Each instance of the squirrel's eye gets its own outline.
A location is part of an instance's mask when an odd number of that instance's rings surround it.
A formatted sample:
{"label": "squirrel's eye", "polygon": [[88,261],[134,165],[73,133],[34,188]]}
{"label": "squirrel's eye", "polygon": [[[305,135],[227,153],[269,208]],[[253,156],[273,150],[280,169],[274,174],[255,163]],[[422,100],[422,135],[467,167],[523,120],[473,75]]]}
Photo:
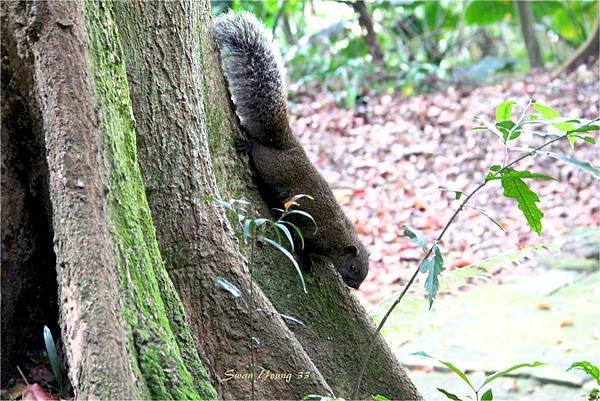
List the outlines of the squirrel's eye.
{"label": "squirrel's eye", "polygon": [[353,273],[357,272],[357,269],[355,265],[353,263],[349,268],[350,272],[354,272]]}

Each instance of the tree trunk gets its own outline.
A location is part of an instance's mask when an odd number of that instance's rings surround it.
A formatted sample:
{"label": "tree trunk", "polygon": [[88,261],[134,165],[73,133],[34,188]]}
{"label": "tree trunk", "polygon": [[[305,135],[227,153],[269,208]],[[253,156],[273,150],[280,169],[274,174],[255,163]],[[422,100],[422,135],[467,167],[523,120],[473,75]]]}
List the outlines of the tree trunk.
{"label": "tree trunk", "polygon": [[600,23],[598,23],[593,33],[588,38],[576,51],[561,67],[557,68],[552,75],[553,79],[564,74],[568,74],[576,69],[581,65],[587,62],[591,59],[597,60],[599,56],[600,46]]}
{"label": "tree trunk", "polygon": [[365,43],[372,58],[375,65],[384,66],[384,55],[377,39],[377,36],[374,27],[372,16],[366,4],[363,0],[351,1],[351,5],[359,17],[359,23],[362,28],[365,29]]}
{"label": "tree trunk", "polygon": [[[42,253],[34,259],[54,263],[48,237],[54,232],[60,323],[69,376],[78,399],[248,399],[253,391],[247,376],[253,343],[256,371],[280,375],[255,382],[255,398],[299,398],[307,394],[351,396],[368,339],[375,333],[372,321],[328,262],[319,259],[307,279],[309,294],[303,293],[291,264],[278,254],[260,250],[254,267],[259,285],[253,286],[253,305],[248,295],[251,284],[240,249],[223,211],[203,200],[221,195],[248,199],[263,216],[270,212],[256,191],[247,163],[236,155],[232,141],[239,131],[225,86],[211,32],[209,2],[182,3],[144,2],[71,2],[2,2],[2,38],[3,184],[16,184],[16,194],[3,200],[3,251],[14,242],[22,249],[30,244]],[[362,387],[361,398],[381,393],[391,399],[421,399],[382,338],[378,337]],[[31,233],[41,225],[26,224],[32,209],[24,206],[27,191],[40,187],[37,202],[51,217],[51,226],[30,241]],[[26,277],[27,254],[9,252],[11,264],[3,265],[3,277]],[[13,161],[28,156],[41,173],[25,175]],[[40,148],[24,156],[21,136],[29,136]],[[242,293],[238,296],[217,283],[226,280]],[[304,325],[282,320],[277,311],[300,319]],[[14,356],[5,357],[6,341],[2,341],[3,364],[15,364]],[[4,223],[4,215],[14,215],[12,226]],[[14,303],[7,302],[7,310],[15,311]],[[23,222],[25,230],[14,229]]]}
{"label": "tree trunk", "polygon": [[[209,196],[219,196],[209,157],[204,97],[216,101],[205,92],[205,78],[211,69],[219,71],[217,63],[203,63],[202,58],[207,57],[200,45],[200,40],[208,35],[209,11],[207,2],[180,3],[175,7],[163,2],[129,2],[119,8],[119,28],[123,35],[131,87],[139,141],[138,152],[161,250],[168,270],[183,300],[194,332],[220,398],[235,399],[247,398],[251,391],[249,380],[227,380],[227,372],[246,373],[250,357],[250,305],[247,290],[250,286],[248,276],[243,273],[244,262],[221,210],[202,201]],[[260,344],[256,351],[257,375],[262,369],[276,373],[290,373],[294,376],[289,383],[284,380],[256,381],[256,398],[286,399],[314,393],[331,394],[331,390],[293,335],[277,315],[255,312],[255,336]],[[217,278],[224,278],[244,292],[241,298],[233,297],[217,285]],[[273,306],[256,286],[254,307],[263,310],[274,310]],[[310,377],[298,379],[298,372],[310,372]]]}
{"label": "tree trunk", "polygon": [[529,64],[530,68],[544,68],[543,61],[538,41],[535,34],[533,13],[531,4],[529,1],[517,0],[515,1],[519,17],[521,31],[526,45]]}
{"label": "tree trunk", "polygon": [[45,144],[58,279],[58,295],[63,344],[76,397],[83,399],[213,398],[214,394],[192,345],[192,338],[183,322],[183,309],[161,263],[135,157],[133,122],[127,102],[128,94],[118,40],[110,15],[101,3],[47,2],[4,2],[2,6],[3,24],[2,47],[9,55],[12,80],[29,103],[31,121],[39,121]]}

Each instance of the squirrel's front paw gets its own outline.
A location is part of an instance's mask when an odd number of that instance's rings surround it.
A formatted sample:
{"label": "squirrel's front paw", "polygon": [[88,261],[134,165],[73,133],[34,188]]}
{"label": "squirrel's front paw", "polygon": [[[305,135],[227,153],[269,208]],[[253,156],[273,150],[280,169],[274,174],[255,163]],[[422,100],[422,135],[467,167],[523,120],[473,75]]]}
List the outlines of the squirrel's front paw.
{"label": "squirrel's front paw", "polygon": [[249,155],[252,149],[252,147],[251,143],[247,140],[239,137],[235,139],[235,146],[237,151],[245,155]]}

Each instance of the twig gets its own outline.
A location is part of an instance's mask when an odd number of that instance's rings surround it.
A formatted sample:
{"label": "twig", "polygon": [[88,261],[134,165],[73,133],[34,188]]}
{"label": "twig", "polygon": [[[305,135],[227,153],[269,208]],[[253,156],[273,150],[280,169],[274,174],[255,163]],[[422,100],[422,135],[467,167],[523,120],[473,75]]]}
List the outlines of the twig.
{"label": "twig", "polygon": [[[251,367],[252,374],[251,389],[251,399],[255,401],[255,363],[254,340],[254,295],[253,274],[254,254],[256,243],[256,235],[252,235],[251,243],[250,266],[249,265],[250,281],[250,319],[251,317],[250,327]],[[257,229],[255,226],[254,230],[256,234]]]}
{"label": "twig", "polygon": [[[370,340],[367,352],[362,362],[358,377],[355,391],[353,395],[353,399],[358,399],[362,379],[377,337],[391,314],[402,299],[415,280],[420,270],[421,265],[432,253],[435,245],[440,242],[447,231],[458,215],[464,208],[469,200],[486,185],[489,181],[484,179],[474,190],[467,195],[452,215],[436,239],[423,257],[419,262],[413,274],[398,297],[387,311]],[[551,140],[534,149],[530,152],[517,158],[498,170],[492,174],[496,176],[528,157],[535,155],[537,151],[548,146],[557,141],[569,137],[570,131],[565,134]],[[585,125],[593,123],[591,122]]]}

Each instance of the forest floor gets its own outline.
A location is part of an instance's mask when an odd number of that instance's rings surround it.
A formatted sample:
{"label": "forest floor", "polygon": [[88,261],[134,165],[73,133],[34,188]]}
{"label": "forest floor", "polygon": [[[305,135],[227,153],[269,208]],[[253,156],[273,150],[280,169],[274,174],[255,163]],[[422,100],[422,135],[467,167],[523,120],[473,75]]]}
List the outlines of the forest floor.
{"label": "forest floor", "polygon": [[[440,244],[446,269],[441,278],[441,291],[431,311],[427,309],[422,276],[392,316],[383,333],[427,399],[440,399],[435,386],[466,394],[459,379],[440,369],[440,364],[410,354],[420,350],[474,372],[475,377],[522,362],[544,361],[548,366],[524,371],[524,377],[505,379],[494,386],[495,399],[549,400],[579,399],[590,378],[564,370],[573,362],[586,359],[599,365],[600,315],[600,278],[598,259],[600,244],[600,186],[592,174],[541,154],[525,160],[515,167],[551,175],[557,181],[528,181],[541,200],[538,204],[544,215],[542,236],[532,231],[514,202],[504,198],[500,185],[488,185],[461,214]],[[459,204],[450,190],[468,192],[481,182],[492,164],[500,164],[505,156],[502,142],[491,132],[471,130],[478,125],[475,115],[493,122],[495,107],[507,99],[517,101],[513,118],[518,117],[529,98],[552,107],[567,117],[592,119],[599,116],[600,79],[597,66],[581,69],[567,78],[551,80],[542,75],[475,88],[450,87],[443,91],[409,98],[389,95],[369,96],[366,102],[352,109],[339,108],[329,94],[297,96],[291,107],[293,126],[310,158],[330,184],[370,253],[370,273],[357,295],[377,321],[412,274],[423,252],[402,235],[404,224],[434,239]],[[573,150],[566,141],[552,144],[551,151],[598,166],[598,145],[577,144]],[[512,146],[533,148],[547,142],[550,138],[525,132]],[[510,150],[508,160],[516,159],[522,152]]]}

